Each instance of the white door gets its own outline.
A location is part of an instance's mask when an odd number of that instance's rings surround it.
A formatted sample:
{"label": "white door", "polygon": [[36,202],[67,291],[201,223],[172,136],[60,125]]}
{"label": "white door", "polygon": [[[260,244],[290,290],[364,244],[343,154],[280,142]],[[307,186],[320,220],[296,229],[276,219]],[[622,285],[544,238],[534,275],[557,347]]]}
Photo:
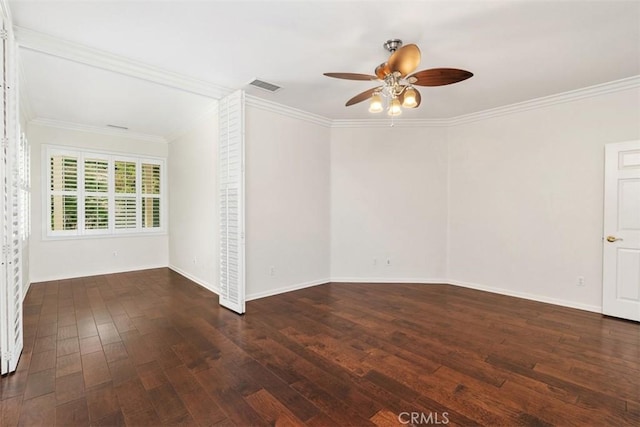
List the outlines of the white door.
{"label": "white door", "polygon": [[221,305],[241,314],[245,313],[245,271],[244,262],[245,258],[244,213],[244,91],[237,91],[219,101],[219,183],[220,247],[219,301]]}
{"label": "white door", "polygon": [[603,253],[603,314],[631,320],[640,321],[640,140],[619,143],[607,144],[605,148],[605,191]]}

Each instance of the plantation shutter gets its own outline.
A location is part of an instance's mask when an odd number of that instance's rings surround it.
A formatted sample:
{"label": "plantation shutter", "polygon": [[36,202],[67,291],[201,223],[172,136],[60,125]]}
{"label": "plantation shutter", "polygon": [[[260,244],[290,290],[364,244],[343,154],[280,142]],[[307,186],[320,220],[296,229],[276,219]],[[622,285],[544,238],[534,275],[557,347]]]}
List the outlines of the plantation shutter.
{"label": "plantation shutter", "polygon": [[49,202],[51,207],[50,228],[51,231],[60,231],[77,230],[79,220],[78,205],[78,158],[66,155],[52,155],[50,159],[49,171],[50,175],[50,198]]}
{"label": "plantation shutter", "polygon": [[2,37],[1,50],[3,64],[2,83],[2,125],[1,132],[2,144],[0,164],[0,186],[2,190],[1,215],[2,245],[2,272],[0,282],[0,347],[2,357],[1,374],[15,371],[23,346],[22,323],[22,263],[21,224],[25,219],[20,216],[21,196],[19,185],[19,143],[16,69],[15,54],[16,45],[11,32],[3,19],[1,33]]}
{"label": "plantation shutter", "polygon": [[142,204],[141,209],[141,219],[143,228],[159,228],[161,224],[160,217],[161,207],[160,203],[161,185],[161,168],[160,164],[142,162],[141,165]]}
{"label": "plantation shutter", "polygon": [[138,225],[137,220],[137,191],[136,182],[137,174],[135,161],[115,161],[114,164],[115,198],[114,196],[115,210],[114,218],[115,224],[115,229],[120,230],[133,229],[137,229]]}
{"label": "plantation shutter", "polygon": [[86,158],[84,161],[84,189],[85,193],[84,206],[84,227],[88,230],[109,229],[109,196],[108,192],[109,170],[109,162],[104,159],[96,159]]}
{"label": "plantation shutter", "polygon": [[245,248],[244,233],[244,91],[237,91],[219,101],[219,205],[220,229],[220,295],[219,300],[221,305],[240,314],[245,313],[245,279],[244,252]]}

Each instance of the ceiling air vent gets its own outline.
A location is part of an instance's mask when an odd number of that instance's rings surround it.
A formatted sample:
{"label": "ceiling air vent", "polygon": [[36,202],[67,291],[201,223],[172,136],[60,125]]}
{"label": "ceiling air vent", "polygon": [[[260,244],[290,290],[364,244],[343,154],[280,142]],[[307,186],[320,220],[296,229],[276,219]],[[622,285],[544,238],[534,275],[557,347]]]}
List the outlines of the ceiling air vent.
{"label": "ceiling air vent", "polygon": [[105,125],[108,127],[124,130],[128,130],[130,128],[123,126],[116,125],[110,124]]}
{"label": "ceiling air vent", "polygon": [[254,86],[260,89],[271,92],[276,92],[282,88],[274,84],[263,81],[258,79],[255,79],[249,83],[249,85]]}

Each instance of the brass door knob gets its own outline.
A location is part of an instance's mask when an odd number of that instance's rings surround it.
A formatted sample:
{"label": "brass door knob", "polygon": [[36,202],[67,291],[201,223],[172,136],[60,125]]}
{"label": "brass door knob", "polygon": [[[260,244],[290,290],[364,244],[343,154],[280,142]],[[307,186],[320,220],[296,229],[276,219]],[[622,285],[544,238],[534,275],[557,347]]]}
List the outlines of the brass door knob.
{"label": "brass door knob", "polygon": [[613,242],[620,240],[624,240],[621,238],[617,238],[614,236],[607,236],[606,239],[607,241],[612,243]]}

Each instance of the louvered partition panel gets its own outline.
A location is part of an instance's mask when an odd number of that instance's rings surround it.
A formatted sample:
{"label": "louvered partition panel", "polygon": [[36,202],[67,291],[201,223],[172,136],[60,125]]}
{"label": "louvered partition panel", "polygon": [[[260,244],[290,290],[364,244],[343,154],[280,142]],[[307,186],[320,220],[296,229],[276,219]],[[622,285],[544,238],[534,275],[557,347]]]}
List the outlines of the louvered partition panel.
{"label": "louvered partition panel", "polygon": [[9,327],[9,348],[8,366],[9,372],[15,371],[23,346],[22,323],[22,248],[20,230],[21,219],[20,215],[21,193],[19,187],[19,180],[17,150],[15,146],[9,152],[10,180],[9,186],[10,190],[9,200],[10,199],[8,216],[10,224],[10,231],[8,247],[9,251],[7,259],[8,263],[8,275],[7,280],[8,290],[7,295]]}
{"label": "louvered partition panel", "polygon": [[219,107],[219,190],[220,242],[220,275],[219,279],[220,295],[220,304],[240,314],[245,313],[244,228],[244,91],[238,91],[220,100]]}
{"label": "louvered partition panel", "polygon": [[[2,89],[2,102],[0,102],[0,136],[1,140],[0,151],[0,241],[2,247],[2,251],[0,261],[1,266],[0,277],[0,353],[1,357],[0,370],[1,374],[6,374],[8,371],[8,362],[9,354],[7,350],[9,348],[8,307],[8,264],[7,260],[8,250],[8,237],[10,233],[9,220],[6,207],[10,204],[9,196],[10,192],[7,183],[8,143],[6,121],[6,83],[5,74],[1,75]],[[3,62],[2,68],[4,69],[5,59],[6,40],[0,40],[0,58]],[[4,19],[0,30],[3,34],[7,34],[4,25]]]}
{"label": "louvered partition panel", "polygon": [[16,46],[11,29],[3,20],[2,41],[3,79],[2,141],[2,222],[3,262],[1,290],[2,322],[1,327],[2,373],[15,371],[23,346],[22,323],[22,248],[20,230],[24,220],[20,214],[21,199],[19,172],[19,150],[20,146],[17,95]]}

